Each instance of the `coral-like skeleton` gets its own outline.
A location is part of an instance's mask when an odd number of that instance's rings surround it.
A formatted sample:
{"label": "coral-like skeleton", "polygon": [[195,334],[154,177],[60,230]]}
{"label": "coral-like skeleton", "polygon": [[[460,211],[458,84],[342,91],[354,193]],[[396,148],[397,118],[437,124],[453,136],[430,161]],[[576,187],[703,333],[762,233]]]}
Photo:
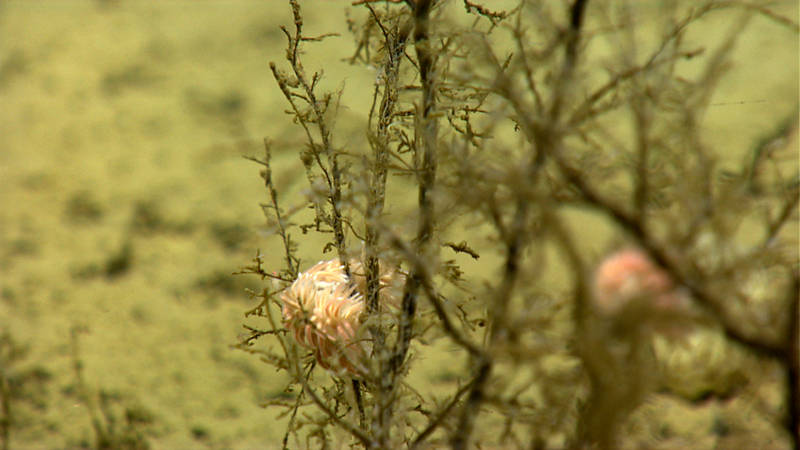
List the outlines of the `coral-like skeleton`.
{"label": "coral-like skeleton", "polygon": [[[338,375],[347,373],[356,376],[366,371],[364,360],[367,353],[367,341],[358,334],[366,308],[366,276],[361,261],[349,260],[350,278],[338,258],[327,261],[321,261],[301,274],[281,295],[284,325],[290,330],[299,344],[311,350],[322,367]],[[395,270],[381,270],[380,287],[380,299],[382,304],[397,305],[402,274]]]}

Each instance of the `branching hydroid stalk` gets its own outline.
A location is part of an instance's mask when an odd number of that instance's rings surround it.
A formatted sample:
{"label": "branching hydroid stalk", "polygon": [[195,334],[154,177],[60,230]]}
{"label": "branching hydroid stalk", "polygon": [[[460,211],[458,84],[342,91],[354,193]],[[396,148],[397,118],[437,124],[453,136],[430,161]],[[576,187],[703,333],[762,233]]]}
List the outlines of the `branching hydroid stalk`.
{"label": "branching hydroid stalk", "polygon": [[[394,117],[398,96],[399,72],[400,64],[404,56],[407,39],[410,31],[407,24],[402,26],[396,22],[390,26],[384,25],[375,10],[367,3],[370,13],[383,34],[386,54],[374,95],[376,99],[382,84],[382,93],[374,137],[370,140],[373,156],[369,169],[369,179],[367,209],[365,220],[366,234],[365,246],[366,254],[366,297],[368,312],[373,315],[380,315],[380,259],[379,242],[380,232],[379,225],[382,218],[385,200],[386,180],[389,162],[390,144],[389,127]],[[386,412],[391,411],[394,397],[395,375],[387,349],[385,335],[379,319],[370,331],[374,340],[373,353],[377,358],[380,377],[375,404],[377,419],[373,424],[373,429],[381,446],[387,446],[389,441],[390,415]]]}
{"label": "branching hydroid stalk", "polygon": [[[414,10],[414,44],[417,55],[422,86],[422,103],[420,107],[421,115],[417,120],[417,151],[422,150],[422,162],[419,168],[418,208],[420,216],[416,240],[417,254],[429,257],[429,246],[434,230],[435,218],[435,206],[432,197],[436,179],[437,161],[436,149],[438,132],[438,124],[435,116],[436,96],[434,56],[432,52],[430,30],[430,10],[432,6],[432,0],[417,0]],[[393,367],[398,368],[404,361],[410,340],[421,275],[413,270],[407,282],[403,298],[401,322],[399,327],[398,346],[393,361]]]}
{"label": "branching hydroid stalk", "polygon": [[[289,42],[289,48],[287,52],[287,59],[291,66],[296,80],[288,80],[279,73],[274,63],[269,64],[274,76],[287,100],[292,105],[295,114],[306,132],[312,154],[322,171],[328,187],[328,200],[331,207],[331,216],[328,222],[333,229],[334,241],[340,261],[349,275],[349,271],[344,230],[344,219],[341,211],[342,189],[342,173],[338,159],[338,153],[331,141],[331,132],[326,121],[325,113],[315,92],[316,82],[320,75],[314,74],[313,82],[309,82],[299,58],[301,41],[319,40],[330,35],[314,38],[307,37],[302,34],[303,21],[299,3],[295,0],[289,0],[292,8],[295,28],[295,33],[290,33],[286,28],[281,27]],[[289,89],[293,84],[301,86],[303,95],[299,97],[304,99],[313,113],[311,120],[304,119],[300,108],[296,105],[295,97]],[[307,122],[315,123],[320,136],[321,144],[316,143]],[[319,154],[325,155],[327,162],[327,168],[320,158]]]}
{"label": "branching hydroid stalk", "polygon": [[[536,154],[531,159],[526,178],[530,183],[535,184],[538,171],[544,163],[544,158],[552,148],[557,147],[560,138],[559,124],[564,96],[564,91],[570,83],[577,59],[577,50],[586,2],[585,0],[575,0],[570,11],[570,27],[567,33],[565,45],[565,60],[561,70],[561,76],[556,80],[546,121],[543,126],[533,123],[527,124],[530,132],[535,133],[536,137],[531,143],[535,145]],[[499,341],[501,335],[507,327],[507,310],[519,272],[520,256],[525,244],[525,225],[528,217],[530,200],[522,191],[516,193],[515,212],[510,227],[498,222],[496,226],[505,244],[505,259],[502,280],[496,295],[492,300],[491,316],[492,320],[489,342],[490,351]],[[451,441],[452,449],[459,450],[467,448],[475,419],[485,398],[485,386],[491,375],[494,364],[488,353],[484,352],[476,361],[476,378],[466,402],[462,407],[457,429]],[[498,64],[498,84],[501,89],[511,89],[511,81],[502,74],[502,67]],[[534,118],[532,113],[525,118]],[[515,99],[511,101],[520,104]]]}

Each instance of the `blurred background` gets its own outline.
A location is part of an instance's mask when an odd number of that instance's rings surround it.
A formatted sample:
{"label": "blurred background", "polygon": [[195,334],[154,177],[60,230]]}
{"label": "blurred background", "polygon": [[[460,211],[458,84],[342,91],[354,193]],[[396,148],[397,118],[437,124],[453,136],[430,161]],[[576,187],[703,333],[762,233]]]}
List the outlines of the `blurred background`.
{"label": "blurred background", "polygon": [[[273,138],[277,184],[292,196],[302,192],[305,182],[295,148],[301,137],[283,113],[287,106],[270,73],[268,61],[283,64],[285,40],[278,25],[291,25],[290,9],[284,2],[255,0],[142,2],[61,0],[0,2],[0,298],[1,366],[14,393],[11,448],[71,448],[95,443],[91,408],[80,398],[86,388],[98,399],[103,422],[134,427],[156,448],[186,448],[203,444],[219,448],[247,448],[279,442],[284,432],[275,410],[260,408],[260,403],[283,392],[285,378],[254,356],[230,349],[242,331],[243,313],[255,305],[244,289],[261,289],[254,277],[231,276],[261,250],[268,264],[280,264],[280,243],[264,234],[260,202],[267,200],[258,166],[241,156],[262,156],[264,137]],[[736,70],[722,82],[705,130],[715,144],[740,156],[756,138],[797,105],[798,36],[765,22],[753,25],[738,46]],[[340,145],[360,144],[375,72],[343,62],[355,48],[346,25],[346,1],[330,1],[305,7],[306,31],[311,36],[333,31],[342,34],[309,48],[305,60],[324,68],[330,88],[344,87],[343,112],[337,122]],[[318,244],[300,246],[307,265],[321,258]],[[441,381],[453,380],[446,368],[423,370]],[[797,20],[797,4],[781,1],[779,10]],[[80,362],[83,384],[73,369]]]}

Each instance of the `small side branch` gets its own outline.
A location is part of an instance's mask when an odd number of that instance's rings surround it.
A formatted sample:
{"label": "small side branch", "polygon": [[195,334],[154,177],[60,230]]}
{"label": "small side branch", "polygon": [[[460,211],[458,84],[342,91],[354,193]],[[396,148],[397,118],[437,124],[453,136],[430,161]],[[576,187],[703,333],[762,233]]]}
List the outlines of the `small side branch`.
{"label": "small side branch", "polygon": [[454,409],[465,393],[471,390],[478,378],[473,378],[470,382],[458,389],[458,390],[445,407],[429,422],[428,426],[420,432],[411,444],[410,448],[414,449],[424,444],[425,440],[440,426],[441,426],[444,420]]}
{"label": "small side branch", "polygon": [[366,448],[373,448],[373,442],[371,438],[362,430],[338,416],[319,396],[316,392],[309,384],[308,377],[303,375],[298,363],[300,358],[296,356],[292,359],[295,363],[295,371],[299,376],[299,380],[303,386],[303,390],[320,410],[337,425],[351,434]]}
{"label": "small side branch", "polygon": [[291,241],[291,237],[287,232],[286,227],[278,201],[278,196],[272,180],[271,159],[271,150],[269,142],[266,138],[264,141],[265,153],[264,168],[262,174],[266,188],[269,194],[278,228],[278,232],[283,242],[286,261],[290,277],[292,280],[297,277],[299,270],[297,258],[294,255],[294,247]]}

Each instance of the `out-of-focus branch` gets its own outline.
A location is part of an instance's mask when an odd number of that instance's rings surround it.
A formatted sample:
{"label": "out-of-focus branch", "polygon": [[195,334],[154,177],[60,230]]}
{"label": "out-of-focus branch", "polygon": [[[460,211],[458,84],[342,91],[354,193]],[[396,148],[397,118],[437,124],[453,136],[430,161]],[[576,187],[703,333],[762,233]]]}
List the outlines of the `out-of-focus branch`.
{"label": "out-of-focus branch", "polygon": [[753,193],[757,194],[762,191],[762,187],[759,182],[758,178],[764,162],[769,160],[775,150],[786,146],[792,139],[792,135],[798,134],[798,115],[800,112],[800,105],[796,105],[793,111],[780,121],[777,127],[767,135],[760,139],[752,151],[752,155],[743,170],[748,189]]}
{"label": "out-of-focus branch", "polygon": [[[558,139],[554,139],[547,126],[537,120],[530,109],[511,88],[511,81],[501,79],[506,75],[497,72],[501,80],[496,85],[499,93],[507,99],[515,111],[519,126],[529,141],[536,143],[539,150],[547,153],[555,162],[566,179],[580,192],[586,203],[606,213],[633,237],[649,252],[657,264],[669,272],[677,282],[686,286],[700,304],[710,309],[718,318],[725,334],[732,340],[741,344],[760,354],[775,358],[780,358],[784,355],[782,345],[764,339],[742,330],[724,307],[724,303],[713,294],[703,283],[684,271],[676,261],[672,260],[666,252],[645,229],[640,218],[631,215],[618,206],[603,198],[589,185],[582,172],[571,166],[563,155],[561,146]],[[575,62],[568,57],[575,51],[569,48],[578,44],[573,40],[567,40],[567,56],[562,73],[569,73],[569,68]],[[551,122],[557,124],[557,117],[553,118],[552,114],[558,112],[559,108],[555,104],[551,107]],[[581,23],[573,16],[573,23]],[[582,7],[577,1],[576,6]],[[726,48],[731,44],[727,41]]]}
{"label": "out-of-focus branch", "polygon": [[652,59],[646,63],[623,71],[618,73],[588,96],[575,110],[570,116],[567,122],[569,126],[577,126],[584,122],[587,118],[596,116],[603,109],[596,104],[607,95],[613,92],[621,84],[637,75],[648,71],[665,64],[668,64],[680,59],[690,59],[699,55],[703,52],[702,48],[689,51],[679,52],[669,57],[658,59]]}
{"label": "out-of-focus branch", "polygon": [[[570,10],[570,24],[565,43],[565,60],[561,70],[561,75],[555,83],[548,115],[545,124],[526,123],[527,131],[536,137],[531,142],[535,144],[537,153],[529,168],[530,182],[535,182],[535,175],[543,164],[546,151],[558,142],[557,130],[564,98],[563,94],[573,75],[578,56],[577,51],[585,9],[587,4],[587,0],[575,0]],[[492,299],[492,330],[490,336],[490,348],[497,343],[506,326],[507,307],[519,272],[519,260],[524,244],[525,228],[529,207],[529,199],[518,191],[514,217],[510,227],[505,227],[498,223],[499,232],[507,228],[507,233],[502,233],[506,244],[506,255],[502,280],[496,297]],[[457,431],[453,437],[451,444],[454,449],[464,449],[468,445],[474,422],[485,396],[485,385],[492,373],[493,360],[486,355],[477,360],[476,378],[461,414]],[[511,82],[504,73],[501,65],[496,64],[498,71],[497,86],[508,94],[511,90]],[[528,112],[523,118],[535,117]],[[521,105],[520,101],[512,100],[516,105]]]}
{"label": "out-of-focus branch", "polygon": [[789,18],[779,15],[762,4],[758,4],[754,2],[750,2],[733,0],[718,0],[712,3],[713,9],[735,8],[750,9],[788,28],[796,33],[800,32],[800,26]]}
{"label": "out-of-focus branch", "polygon": [[[527,219],[529,207],[529,201],[521,193],[517,193],[518,199],[516,203],[515,214],[510,229],[510,233],[504,237],[506,244],[506,254],[503,271],[503,278],[497,290],[497,294],[491,300],[490,316],[491,320],[491,329],[489,343],[490,351],[498,343],[508,328],[508,306],[519,274],[520,258],[525,242],[525,223]],[[469,443],[475,420],[479,414],[480,408],[485,398],[485,388],[493,369],[493,360],[485,350],[476,362],[476,375],[466,402],[462,407],[458,425],[451,442],[452,449],[466,449]]]}
{"label": "out-of-focus branch", "polygon": [[566,95],[565,89],[569,86],[576,66],[578,54],[578,45],[580,41],[581,33],[581,28],[583,24],[585,10],[588,0],[575,0],[570,10],[570,25],[567,31],[564,44],[565,56],[564,62],[561,68],[561,72],[554,83],[549,114],[551,119],[556,119],[553,124],[557,124],[558,118],[560,118],[562,109]]}
{"label": "out-of-focus branch", "polygon": [[3,413],[0,417],[0,449],[5,450],[10,450],[10,431],[12,418],[11,399],[11,394],[8,381],[4,371],[0,370],[0,413]]}
{"label": "out-of-focus branch", "polygon": [[474,425],[474,421],[485,398],[484,387],[491,374],[492,368],[492,361],[485,355],[478,359],[477,364],[476,374],[467,399],[461,409],[461,413],[458,424],[454,432],[451,442],[451,446],[453,450],[463,450],[467,448]]}
{"label": "out-of-focus branch", "polygon": [[725,308],[722,300],[717,298],[702,282],[684,270],[678,262],[649,234],[645,231],[640,220],[600,196],[583,178],[581,172],[570,166],[560,154],[554,152],[553,156],[568,181],[579,190],[588,205],[606,213],[620,226],[625,230],[648,252],[655,262],[670,274],[676,282],[686,287],[697,302],[714,313],[723,329],[724,334],[730,339],[748,348],[756,353],[773,358],[782,358],[784,354],[783,346],[778,343],[772,342],[743,330]]}
{"label": "out-of-focus branch", "polygon": [[795,271],[789,287],[790,317],[785,349],[787,363],[786,372],[788,396],[788,402],[787,429],[791,436],[794,450],[800,450],[800,272]]}
{"label": "out-of-focus branch", "polygon": [[416,254],[411,247],[398,236],[392,234],[386,229],[384,232],[391,236],[391,242],[394,247],[398,249],[411,266],[411,270],[413,270],[420,274],[419,283],[425,294],[431,303],[437,316],[442,323],[443,328],[446,334],[456,343],[464,348],[472,357],[480,357],[483,353],[479,346],[473,343],[458,330],[448,315],[442,302],[441,297],[434,287],[432,277],[427,265],[427,261],[423,260],[421,256]]}
{"label": "out-of-focus branch", "polygon": [[425,440],[440,426],[441,426],[444,420],[453,410],[465,393],[469,391],[477,380],[474,377],[470,382],[460,387],[447,404],[429,423],[417,436],[411,444],[410,448],[414,449],[424,444]]}
{"label": "out-of-focus branch", "polygon": [[782,206],[777,218],[769,224],[766,236],[763,243],[763,247],[768,246],[775,238],[788,220],[797,208],[800,201],[800,197],[796,188],[795,190],[791,191]]}

